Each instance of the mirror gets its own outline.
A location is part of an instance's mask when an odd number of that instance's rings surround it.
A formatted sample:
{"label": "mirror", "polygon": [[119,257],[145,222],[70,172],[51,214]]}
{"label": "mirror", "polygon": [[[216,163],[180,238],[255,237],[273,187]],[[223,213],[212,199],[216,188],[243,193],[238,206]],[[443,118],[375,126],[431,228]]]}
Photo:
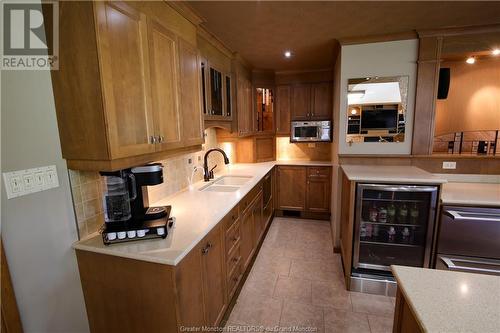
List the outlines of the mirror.
{"label": "mirror", "polygon": [[346,141],[350,144],[368,142],[404,142],[405,132],[405,118],[407,105],[409,76],[396,76],[394,77],[373,77],[349,79],[348,84],[347,98],[348,102],[347,112]]}

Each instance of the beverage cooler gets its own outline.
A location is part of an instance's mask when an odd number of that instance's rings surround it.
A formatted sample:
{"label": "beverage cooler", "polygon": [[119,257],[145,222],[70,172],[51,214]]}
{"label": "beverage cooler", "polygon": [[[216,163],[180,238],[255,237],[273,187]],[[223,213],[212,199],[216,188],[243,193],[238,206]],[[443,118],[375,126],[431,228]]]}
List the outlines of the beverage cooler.
{"label": "beverage cooler", "polygon": [[[430,267],[431,255],[431,247],[435,221],[438,192],[438,186],[412,185],[357,184],[355,220],[352,279],[354,290],[365,291],[392,295],[395,291],[395,284],[390,271],[390,265],[399,265],[419,267]],[[366,288],[386,288],[386,290],[366,290]],[[378,285],[377,282],[383,281],[393,285]]]}

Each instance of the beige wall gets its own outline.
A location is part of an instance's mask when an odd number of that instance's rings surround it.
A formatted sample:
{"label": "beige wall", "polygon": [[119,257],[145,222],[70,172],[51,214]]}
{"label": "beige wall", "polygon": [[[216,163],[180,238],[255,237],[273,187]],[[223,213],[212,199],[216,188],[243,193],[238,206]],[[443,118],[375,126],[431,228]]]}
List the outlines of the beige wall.
{"label": "beige wall", "polygon": [[451,68],[451,77],[448,98],[445,100],[438,100],[436,106],[435,136],[454,132],[484,130],[493,130],[500,129],[500,58],[495,58],[491,59],[478,59],[475,64],[469,66],[465,61],[447,62],[443,62],[441,66]]}
{"label": "beige wall", "polygon": [[291,159],[302,160],[331,161],[331,143],[326,142],[312,143],[290,143],[290,137],[286,136],[287,137],[276,137],[276,160],[289,160]]}

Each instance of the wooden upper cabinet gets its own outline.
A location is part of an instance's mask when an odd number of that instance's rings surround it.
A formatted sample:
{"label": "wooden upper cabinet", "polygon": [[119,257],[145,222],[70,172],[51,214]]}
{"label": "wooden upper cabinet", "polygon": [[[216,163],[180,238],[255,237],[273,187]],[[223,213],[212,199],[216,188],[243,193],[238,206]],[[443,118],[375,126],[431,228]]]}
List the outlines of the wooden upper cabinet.
{"label": "wooden upper cabinet", "polygon": [[149,28],[149,41],[151,72],[153,109],[155,110],[154,116],[155,132],[158,133],[158,149],[162,150],[182,147],[181,132],[181,121],[179,113],[178,88],[178,65],[177,36],[156,20],[151,19],[148,24]]}
{"label": "wooden upper cabinet", "polygon": [[311,89],[311,100],[312,102],[310,118],[314,120],[327,120],[332,119],[333,109],[333,93],[332,84],[329,82],[322,83],[318,83],[312,84]]}
{"label": "wooden upper cabinet", "polygon": [[277,86],[276,105],[276,134],[281,134],[286,135],[290,134],[291,125],[290,122],[290,100],[291,90],[290,86]]}
{"label": "wooden upper cabinet", "polygon": [[204,279],[204,299],[207,324],[213,326],[217,325],[221,320],[225,310],[226,304],[225,283],[224,264],[225,266],[223,243],[223,236],[219,225],[200,243],[200,249],[202,257]]}
{"label": "wooden upper cabinet", "polygon": [[196,47],[179,38],[179,54],[180,94],[180,105],[182,121],[182,132],[183,142],[185,146],[197,145],[204,143],[203,132],[203,116],[201,111],[200,80],[200,67],[199,56]]}
{"label": "wooden upper cabinet", "polygon": [[301,211],[305,210],[306,202],[306,167],[298,166],[279,166],[278,169],[277,179],[278,187],[278,208],[282,210],[296,210]]}
{"label": "wooden upper cabinet", "polygon": [[303,84],[299,84],[291,86],[291,98],[290,102],[291,120],[295,121],[308,120],[331,120],[333,112],[333,88],[331,82],[319,82],[321,83]]}
{"label": "wooden upper cabinet", "polygon": [[292,86],[291,109],[291,120],[308,120],[310,116],[311,108],[311,86],[307,84],[298,85]]}
{"label": "wooden upper cabinet", "polygon": [[146,16],[123,2],[96,2],[97,37],[101,68],[101,73],[105,106],[106,110],[106,121],[108,125],[111,158],[122,158],[156,151],[150,141],[154,134],[152,107],[151,109],[149,66]]}
{"label": "wooden upper cabinet", "polygon": [[[168,150],[200,145],[203,141],[198,53],[196,46],[196,30],[194,26],[184,25],[172,18],[182,18],[181,14],[164,2],[84,1],[67,2],[61,1],[59,5],[60,43],[59,70],[51,72],[60,138],[63,155],[70,169],[108,171],[121,169],[163,158]],[[48,15],[44,19],[51,20]]]}
{"label": "wooden upper cabinet", "polygon": [[237,80],[237,101],[238,123],[238,134],[241,136],[249,135],[253,133],[254,125],[254,121],[252,103],[252,89],[251,82],[246,78],[239,76]]}

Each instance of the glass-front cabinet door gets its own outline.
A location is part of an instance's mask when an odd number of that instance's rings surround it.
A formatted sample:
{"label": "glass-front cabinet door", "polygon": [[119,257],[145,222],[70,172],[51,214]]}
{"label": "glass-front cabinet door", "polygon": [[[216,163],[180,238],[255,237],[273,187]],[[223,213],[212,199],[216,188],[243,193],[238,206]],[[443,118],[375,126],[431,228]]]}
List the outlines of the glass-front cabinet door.
{"label": "glass-front cabinet door", "polygon": [[382,185],[378,184],[357,184],[356,218],[354,238],[354,258],[353,265],[355,269],[364,269],[390,271],[390,265],[401,265],[419,267],[429,267],[430,261],[430,250],[436,212],[437,186]]}
{"label": "glass-front cabinet door", "polygon": [[206,59],[201,60],[201,72],[202,106],[205,119],[226,120],[231,120],[232,112],[232,97],[231,74],[223,71]]}

